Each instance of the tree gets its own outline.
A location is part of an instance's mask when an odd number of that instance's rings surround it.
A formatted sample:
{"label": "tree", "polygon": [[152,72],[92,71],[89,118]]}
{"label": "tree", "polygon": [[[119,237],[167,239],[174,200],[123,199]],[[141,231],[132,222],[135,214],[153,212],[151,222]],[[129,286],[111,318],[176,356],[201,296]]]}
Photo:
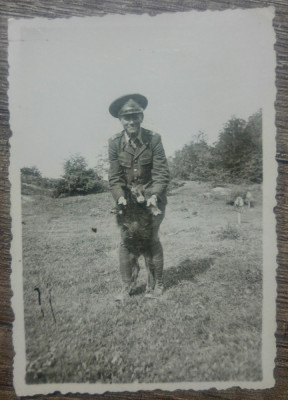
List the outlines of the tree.
{"label": "tree", "polygon": [[35,166],[31,166],[33,167],[25,167],[21,168],[21,177],[26,177],[28,176],[36,178],[41,178],[41,175],[42,177],[40,170]]}
{"label": "tree", "polygon": [[97,159],[97,163],[95,167],[95,170],[99,176],[103,179],[107,181],[108,179],[109,164],[108,153],[108,145],[105,145],[102,152],[98,154]]}
{"label": "tree", "polygon": [[208,180],[214,173],[214,160],[211,147],[207,143],[205,135],[203,132],[199,132],[198,134],[194,136],[192,141],[184,146],[181,150],[176,151],[174,157],[169,159],[169,163],[171,174],[173,178],[179,178],[185,180]]}
{"label": "tree", "polygon": [[219,139],[216,145],[216,153],[218,156],[218,161],[220,165],[223,169],[229,170],[232,177],[241,173],[241,168],[246,156],[248,149],[249,151],[250,142],[249,138],[245,132],[245,128],[246,124],[245,120],[234,117],[226,123],[223,130],[219,135]]}
{"label": "tree", "polygon": [[262,110],[260,109],[248,119],[246,130],[251,139],[250,153],[244,169],[243,173],[245,177],[249,178],[252,182],[261,183],[263,179],[263,161],[262,138]]}
{"label": "tree", "polygon": [[246,121],[236,117],[232,117],[224,126],[223,130],[220,132],[218,141],[212,146],[208,145],[205,135],[201,132],[195,136],[190,143],[185,145],[181,150],[176,151],[174,157],[168,159],[172,177],[180,179],[189,180],[233,182],[248,181],[258,183],[262,182],[262,110],[259,110]]}
{"label": "tree", "polygon": [[88,168],[88,165],[84,157],[78,154],[74,154],[69,159],[64,162],[64,174],[57,184],[55,192],[55,197],[59,197],[61,195],[67,196],[76,195],[84,195],[92,193],[96,193],[104,191],[106,188],[104,183],[93,168]]}
{"label": "tree", "polygon": [[215,146],[215,154],[217,161],[218,169],[220,168],[227,172],[231,179],[235,181],[235,179],[248,180],[255,182],[262,182],[262,110],[260,110],[248,118],[247,123],[245,120],[234,117],[227,122],[219,135],[219,139]]}

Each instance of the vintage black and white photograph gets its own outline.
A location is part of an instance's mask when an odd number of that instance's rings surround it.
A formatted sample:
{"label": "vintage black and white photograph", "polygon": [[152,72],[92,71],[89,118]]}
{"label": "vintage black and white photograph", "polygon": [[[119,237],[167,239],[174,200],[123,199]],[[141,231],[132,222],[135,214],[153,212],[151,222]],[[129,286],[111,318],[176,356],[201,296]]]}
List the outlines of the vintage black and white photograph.
{"label": "vintage black and white photograph", "polygon": [[10,19],[9,24],[9,107],[12,135],[10,173],[12,212],[12,303],[15,315],[13,340],[15,349],[14,384],[18,395],[46,394],[54,391],[98,393],[110,391],[166,389],[249,388],[266,388],[274,385],[273,373],[275,353],[276,239],[274,214],[276,177],[274,108],[275,96],[275,36],[272,24],[274,9],[270,7],[262,9],[166,13],[155,15],[106,15],[95,17],[60,19]]}

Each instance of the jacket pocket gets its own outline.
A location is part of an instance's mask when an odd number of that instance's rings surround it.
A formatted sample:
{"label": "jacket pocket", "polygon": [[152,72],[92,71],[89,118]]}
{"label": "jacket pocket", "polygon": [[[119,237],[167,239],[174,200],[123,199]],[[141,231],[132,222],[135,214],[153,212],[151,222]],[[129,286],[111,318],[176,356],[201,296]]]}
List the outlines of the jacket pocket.
{"label": "jacket pocket", "polygon": [[151,163],[152,165],[152,152],[150,155],[149,152],[146,152],[143,156],[139,158],[139,163],[141,166],[145,166],[145,167],[150,165]]}
{"label": "jacket pocket", "polygon": [[140,165],[146,166],[147,165],[152,164],[152,160],[150,159],[143,159],[139,160]]}
{"label": "jacket pocket", "polygon": [[131,168],[132,160],[131,155],[124,152],[123,152],[121,153],[120,153],[118,158],[119,160],[119,164],[123,167],[127,168]]}

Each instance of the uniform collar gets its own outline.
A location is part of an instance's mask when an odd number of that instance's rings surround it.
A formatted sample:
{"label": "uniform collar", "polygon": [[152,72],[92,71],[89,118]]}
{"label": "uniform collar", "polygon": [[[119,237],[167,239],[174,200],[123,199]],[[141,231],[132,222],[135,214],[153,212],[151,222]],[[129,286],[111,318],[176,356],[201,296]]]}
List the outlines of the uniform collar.
{"label": "uniform collar", "polygon": [[[135,140],[136,139],[138,139],[141,145],[143,145],[142,134],[142,127],[141,127],[138,134],[136,138],[133,140],[131,139],[132,142],[136,141]],[[125,137],[126,143],[129,143],[130,139],[126,131],[124,131],[124,135]]]}
{"label": "uniform collar", "polygon": [[125,151],[132,155],[133,155],[134,159],[135,159],[140,156],[147,147],[148,146],[147,135],[148,131],[143,128],[140,128],[140,131],[137,137],[137,138],[140,142],[140,147],[136,146],[134,147],[130,141],[129,143],[129,137],[125,131],[122,131],[121,141],[122,145],[122,151]]}

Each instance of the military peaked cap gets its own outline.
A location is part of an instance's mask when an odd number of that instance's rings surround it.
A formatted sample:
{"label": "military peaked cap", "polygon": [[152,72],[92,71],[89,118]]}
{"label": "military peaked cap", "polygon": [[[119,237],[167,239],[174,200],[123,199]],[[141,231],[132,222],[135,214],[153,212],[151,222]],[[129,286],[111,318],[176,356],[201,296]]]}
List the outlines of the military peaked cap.
{"label": "military peaked cap", "polygon": [[109,112],[113,117],[118,118],[122,116],[123,115],[131,114],[142,113],[145,108],[147,107],[148,101],[146,97],[140,94],[129,94],[131,95],[126,95],[119,98],[112,102],[112,103],[109,108]]}

